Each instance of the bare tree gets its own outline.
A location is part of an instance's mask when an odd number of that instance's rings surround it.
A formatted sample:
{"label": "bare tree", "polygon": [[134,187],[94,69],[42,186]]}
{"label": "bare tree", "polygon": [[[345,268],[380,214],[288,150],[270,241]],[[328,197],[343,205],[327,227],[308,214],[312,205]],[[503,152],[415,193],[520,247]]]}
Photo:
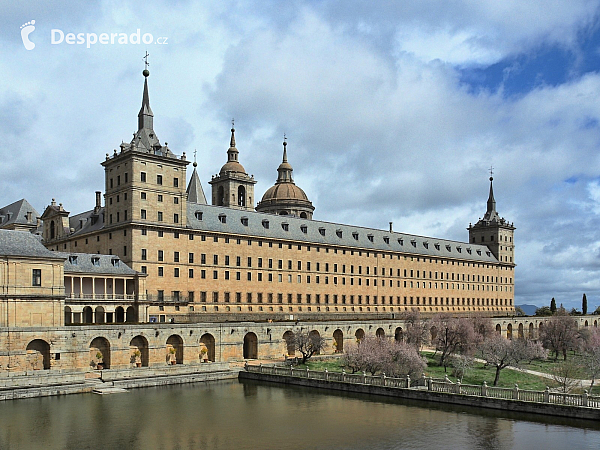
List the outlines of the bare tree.
{"label": "bare tree", "polygon": [[568,350],[576,348],[579,343],[579,335],[577,329],[577,324],[575,320],[566,313],[562,307],[547,321],[540,334],[540,339],[544,346],[554,353],[554,361],[557,361],[559,354],[563,354],[563,358],[566,362]]}
{"label": "bare tree", "polygon": [[581,371],[581,366],[571,359],[571,360],[561,362],[560,364],[556,364],[551,370],[552,379],[557,383],[558,383],[562,392],[567,393],[571,391],[581,383],[579,378]]}
{"label": "bare tree", "polygon": [[474,349],[480,341],[480,337],[474,330],[472,321],[466,318],[456,318],[445,314],[441,314],[432,319],[432,324],[437,330],[435,341],[436,350],[441,352],[439,364],[446,369],[448,364],[447,360],[450,355],[457,353],[471,354]]}
{"label": "bare tree", "polygon": [[471,320],[473,324],[474,331],[478,334],[481,340],[484,340],[496,334],[494,326],[490,318],[479,314],[472,316]]}
{"label": "bare tree", "polygon": [[289,349],[292,345],[294,349],[302,354],[302,364],[305,364],[307,360],[315,354],[321,352],[326,346],[326,341],[317,333],[299,330],[286,337],[286,343]]}
{"label": "bare tree", "polygon": [[406,325],[406,331],[404,332],[405,342],[413,346],[419,351],[429,342],[429,336],[430,336],[427,322],[421,318],[420,311],[414,307],[411,311],[404,313],[403,318]]}
{"label": "bare tree", "polygon": [[404,376],[409,375],[414,378],[421,376],[427,365],[426,361],[419,353],[416,347],[407,343],[394,341],[390,340],[388,355],[384,369],[385,373],[394,376]]}
{"label": "bare tree", "polygon": [[453,369],[453,374],[461,383],[464,377],[472,368],[474,364],[474,358],[470,356],[464,355],[453,355],[450,360],[450,364]]}
{"label": "bare tree", "polygon": [[523,362],[547,357],[547,352],[541,344],[530,340],[518,339],[509,340],[497,334],[495,334],[483,341],[479,348],[479,353],[482,359],[484,359],[487,365],[494,366],[496,370],[493,385],[497,385],[501,371],[508,366],[519,368]]}
{"label": "bare tree", "polygon": [[591,379],[590,392],[591,394],[596,378],[600,377],[600,330],[597,328],[593,328],[592,331],[585,334],[583,339],[582,352],[581,365],[584,372],[589,379]]}

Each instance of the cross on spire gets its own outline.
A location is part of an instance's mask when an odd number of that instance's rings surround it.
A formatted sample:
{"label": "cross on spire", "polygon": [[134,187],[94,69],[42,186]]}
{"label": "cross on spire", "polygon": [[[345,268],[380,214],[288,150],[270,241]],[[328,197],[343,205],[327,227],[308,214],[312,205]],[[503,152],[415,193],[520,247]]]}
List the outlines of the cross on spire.
{"label": "cross on spire", "polygon": [[490,175],[492,178],[493,174],[493,166],[490,166],[489,173],[490,171]]}
{"label": "cross on spire", "polygon": [[233,117],[231,122],[232,124],[232,128],[234,128],[234,118]]}
{"label": "cross on spire", "polygon": [[145,69],[147,70],[149,65],[148,60],[147,61],[149,54],[146,50],[144,58],[143,59],[145,62]]}
{"label": "cross on spire", "polygon": [[196,157],[197,151],[195,148],[194,153],[194,163],[196,163]]}

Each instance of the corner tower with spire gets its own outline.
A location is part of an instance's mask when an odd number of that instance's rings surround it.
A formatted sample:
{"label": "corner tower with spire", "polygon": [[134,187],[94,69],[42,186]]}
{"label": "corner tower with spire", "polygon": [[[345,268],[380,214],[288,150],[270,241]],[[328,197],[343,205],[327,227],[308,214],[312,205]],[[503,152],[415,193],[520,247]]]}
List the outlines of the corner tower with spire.
{"label": "corner tower with spire", "polygon": [[489,196],[487,202],[487,210],[483,217],[474,225],[470,224],[468,228],[469,234],[469,242],[486,245],[502,265],[515,266],[514,257],[514,225],[498,215],[493,190],[493,176],[489,177],[490,185]]}
{"label": "corner tower with spire", "polygon": [[209,183],[212,187],[212,205],[247,210],[253,210],[254,194],[254,186],[256,182],[253,177],[248,175],[238,159],[239,153],[236,147],[235,136],[235,130],[232,123],[230,145],[227,154],[228,158],[227,163],[223,165],[219,173],[213,176]]}

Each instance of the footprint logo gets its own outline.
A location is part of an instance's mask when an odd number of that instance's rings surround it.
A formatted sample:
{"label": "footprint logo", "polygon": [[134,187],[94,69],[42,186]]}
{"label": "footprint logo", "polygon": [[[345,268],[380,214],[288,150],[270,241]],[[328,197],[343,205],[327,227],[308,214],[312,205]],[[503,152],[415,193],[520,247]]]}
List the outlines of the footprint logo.
{"label": "footprint logo", "polygon": [[35,43],[29,40],[29,36],[35,29],[35,20],[31,20],[31,21],[26,23],[21,26],[21,34],[22,40],[26,50],[31,50],[35,48]]}

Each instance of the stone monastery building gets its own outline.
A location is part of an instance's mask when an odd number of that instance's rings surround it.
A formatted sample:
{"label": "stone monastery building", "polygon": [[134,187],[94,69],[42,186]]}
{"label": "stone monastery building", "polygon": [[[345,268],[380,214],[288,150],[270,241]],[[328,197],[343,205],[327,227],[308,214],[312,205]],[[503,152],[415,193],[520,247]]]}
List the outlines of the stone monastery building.
{"label": "stone monastery building", "polygon": [[[145,69],[142,105],[138,115],[138,128],[130,144],[123,143],[101,163],[105,171],[104,205],[99,191],[93,209],[73,216],[54,200],[41,215],[43,244],[49,249],[60,253],[63,258],[79,254],[105,254],[118,256],[122,262],[145,276],[145,293],[141,292],[136,305],[139,321],[182,322],[297,318],[321,320],[326,319],[393,317],[397,313],[415,308],[429,314],[442,311],[454,314],[485,313],[492,315],[512,315],[514,311],[514,226],[497,214],[491,179],[485,216],[469,228],[469,242],[461,242],[313,220],[314,207],[303,190],[295,185],[284,141],[283,158],[275,185],[267,190],[255,207],[254,178],[247,173],[240,161],[233,127],[226,162],[211,181],[210,205],[206,198],[194,162],[191,178],[186,188],[188,161],[185,154],[178,156],[160,142],[153,129],[154,116],[149,102],[148,73]],[[65,321],[84,322],[98,319],[81,310],[69,309],[65,315]],[[112,311],[107,304],[105,312],[115,319],[123,316],[123,309]],[[33,217],[19,229],[35,228]],[[79,280],[65,290],[77,289]]]}

